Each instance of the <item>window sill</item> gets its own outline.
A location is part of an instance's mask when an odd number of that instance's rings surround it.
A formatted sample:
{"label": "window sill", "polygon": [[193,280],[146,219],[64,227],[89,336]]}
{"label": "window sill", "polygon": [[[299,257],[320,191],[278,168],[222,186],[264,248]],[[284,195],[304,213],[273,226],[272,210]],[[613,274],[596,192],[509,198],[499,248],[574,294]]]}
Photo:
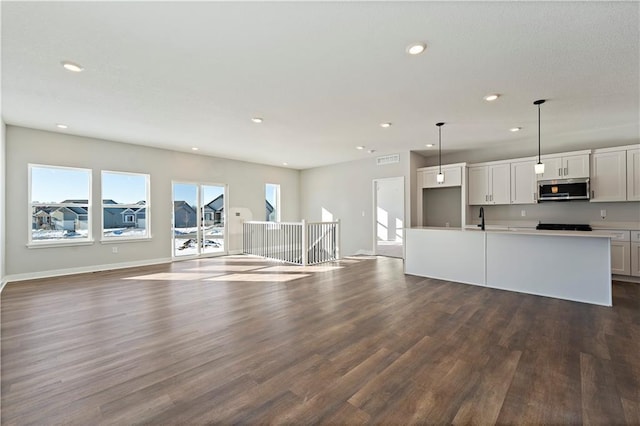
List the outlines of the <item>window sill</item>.
{"label": "window sill", "polygon": [[38,242],[32,242],[27,244],[26,247],[30,249],[48,248],[59,247],[85,246],[94,245],[94,240],[84,240],[82,241],[60,241],[52,242],[54,241]]}
{"label": "window sill", "polygon": [[141,237],[143,238],[137,237],[132,238],[120,237],[114,237],[100,240],[100,244],[113,244],[133,242],[149,242],[153,239],[150,235],[149,237]]}

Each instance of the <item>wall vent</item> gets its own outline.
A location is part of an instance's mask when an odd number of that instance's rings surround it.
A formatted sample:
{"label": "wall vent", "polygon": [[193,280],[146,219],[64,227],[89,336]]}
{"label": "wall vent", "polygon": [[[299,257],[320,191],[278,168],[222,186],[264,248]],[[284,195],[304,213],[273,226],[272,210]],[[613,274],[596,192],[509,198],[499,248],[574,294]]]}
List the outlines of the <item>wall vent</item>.
{"label": "wall vent", "polygon": [[390,164],[399,163],[400,158],[400,154],[391,154],[393,155],[381,156],[376,158],[376,162],[378,166]]}

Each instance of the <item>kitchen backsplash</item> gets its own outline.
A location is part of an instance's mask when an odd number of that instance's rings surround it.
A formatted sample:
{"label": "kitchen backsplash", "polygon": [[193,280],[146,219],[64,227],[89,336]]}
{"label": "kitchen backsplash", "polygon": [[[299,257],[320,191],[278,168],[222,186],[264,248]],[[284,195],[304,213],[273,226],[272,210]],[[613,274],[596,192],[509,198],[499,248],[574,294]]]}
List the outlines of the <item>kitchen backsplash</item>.
{"label": "kitchen backsplash", "polygon": [[[603,225],[609,222],[614,223],[640,223],[640,202],[600,203],[593,203],[586,201],[569,201],[565,202],[550,202],[526,205],[507,205],[485,206],[485,217],[493,222],[502,220],[507,221],[530,221],[550,223],[583,223],[587,224],[596,222]],[[479,206],[470,206],[470,223],[476,223],[479,212]],[[606,214],[605,218],[600,217],[603,209]],[[522,217],[522,211],[526,213]]]}

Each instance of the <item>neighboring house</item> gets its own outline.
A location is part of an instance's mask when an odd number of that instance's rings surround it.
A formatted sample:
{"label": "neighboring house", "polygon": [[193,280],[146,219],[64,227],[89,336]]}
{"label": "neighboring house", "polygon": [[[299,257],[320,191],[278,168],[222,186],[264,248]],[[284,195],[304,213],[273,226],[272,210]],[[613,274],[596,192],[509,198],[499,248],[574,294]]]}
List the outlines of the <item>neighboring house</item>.
{"label": "neighboring house", "polygon": [[270,201],[265,200],[266,204],[266,221],[269,221],[274,222],[277,220],[276,215],[275,208],[268,202]]}
{"label": "neighboring house", "polygon": [[86,229],[88,221],[87,209],[84,207],[60,207],[52,212],[50,215],[52,224],[54,229],[72,231],[83,229]]}
{"label": "neighboring house", "polygon": [[105,206],[103,214],[103,229],[132,228],[145,228],[146,224],[146,209],[144,201],[139,201],[137,204],[141,206],[140,208],[132,208],[110,207],[108,206],[111,205],[117,206],[119,204],[114,201],[109,199],[110,200],[103,200],[103,205]]}
{"label": "neighboring house", "polygon": [[174,201],[174,228],[182,228],[197,227],[197,213],[195,208],[194,208],[185,201]]}
{"label": "neighboring house", "polygon": [[53,209],[49,207],[39,207],[32,217],[32,229],[52,229],[52,224],[51,213]]}
{"label": "neighboring house", "polygon": [[213,225],[219,225],[224,224],[224,195],[222,194],[204,206],[204,226]]}

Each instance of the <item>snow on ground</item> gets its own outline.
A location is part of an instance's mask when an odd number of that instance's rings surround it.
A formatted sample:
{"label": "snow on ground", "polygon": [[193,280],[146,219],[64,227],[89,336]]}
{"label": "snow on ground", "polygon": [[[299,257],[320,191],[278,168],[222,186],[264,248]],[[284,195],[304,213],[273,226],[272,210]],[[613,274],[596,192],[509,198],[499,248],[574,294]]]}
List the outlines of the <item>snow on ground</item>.
{"label": "snow on ground", "polygon": [[64,240],[84,238],[88,238],[88,230],[67,231],[63,230],[51,230],[37,229],[32,231],[32,240]]}

